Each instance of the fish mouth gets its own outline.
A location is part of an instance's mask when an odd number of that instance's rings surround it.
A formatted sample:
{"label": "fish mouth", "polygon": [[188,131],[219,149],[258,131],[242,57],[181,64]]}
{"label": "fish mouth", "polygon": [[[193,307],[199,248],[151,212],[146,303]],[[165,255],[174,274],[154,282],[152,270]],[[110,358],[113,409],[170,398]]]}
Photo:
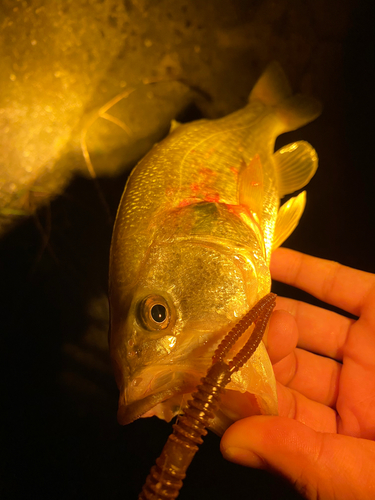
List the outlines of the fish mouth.
{"label": "fish mouth", "polygon": [[[196,387],[202,375],[191,371],[171,371],[169,367],[167,370],[162,370],[157,376],[148,374],[147,370],[128,383],[125,389],[120,396],[117,418],[118,422],[122,425],[126,425],[136,420],[141,417],[146,417],[156,415],[168,422],[179,411],[183,398],[186,393],[191,393]],[[132,382],[141,381],[133,387]],[[157,407],[159,411],[150,411]],[[165,406],[161,404],[168,401]]]}
{"label": "fish mouth", "polygon": [[[197,380],[188,384],[182,380],[176,381],[175,379],[173,386],[167,384],[163,390],[149,394],[142,398],[135,400],[130,404],[126,404],[124,398],[120,396],[117,418],[120,425],[127,425],[140,418],[156,416],[169,422],[175,415],[180,414],[183,407],[191,395],[195,390],[201,376],[197,376]],[[221,436],[228,427],[235,421],[248,416],[260,414],[277,415],[277,400],[270,389],[269,395],[263,394],[261,397],[249,391],[239,392],[233,384],[229,384],[229,388],[225,389],[221,395],[221,400],[219,406],[214,413],[215,417],[208,427],[218,435]]]}
{"label": "fish mouth", "polygon": [[[170,421],[179,411],[174,411],[169,408],[171,404],[171,399],[177,396],[174,407],[180,409],[184,396],[190,396],[194,389],[188,393],[182,394],[178,387],[174,387],[149,395],[142,399],[134,402],[128,405],[123,404],[119,406],[117,417],[119,424],[126,425],[142,417],[158,416],[166,421]],[[220,406],[214,413],[214,417],[208,427],[219,436],[222,436],[226,429],[235,421],[251,415],[264,414],[277,414],[277,411],[272,411],[271,407],[262,410],[259,399],[254,394],[247,392],[242,394],[237,391],[231,390],[225,390],[221,396],[221,402],[225,407]],[[167,417],[165,413],[160,417],[156,408],[159,406],[159,411],[162,411],[164,401],[166,404]]]}
{"label": "fish mouth", "polygon": [[[191,393],[195,391],[201,379],[207,372],[206,363],[202,363],[193,367],[182,364],[177,366],[163,365],[149,366],[134,374],[127,382],[120,392],[119,406],[117,416],[118,422],[122,425],[126,425],[142,417],[156,416],[168,422],[176,415],[180,413]],[[218,408],[215,412],[217,424],[210,425],[217,434],[221,435],[228,425],[229,420],[233,422],[245,417],[256,414],[277,415],[278,411],[275,377],[269,358],[265,358],[266,349],[261,342],[252,358],[252,363],[248,362],[237,372],[233,374],[231,380],[221,396],[221,401]]]}
{"label": "fish mouth", "polygon": [[170,398],[177,393],[179,389],[173,388],[149,395],[142,399],[134,402],[128,405],[120,405],[118,410],[117,417],[119,424],[126,425],[131,423],[141,417],[157,405],[162,402]]}

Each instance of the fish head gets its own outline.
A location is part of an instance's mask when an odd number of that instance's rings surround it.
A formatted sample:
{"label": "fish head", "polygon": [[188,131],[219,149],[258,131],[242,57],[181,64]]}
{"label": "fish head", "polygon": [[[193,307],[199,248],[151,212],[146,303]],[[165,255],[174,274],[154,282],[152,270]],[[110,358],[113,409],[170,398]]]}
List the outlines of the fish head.
{"label": "fish head", "polygon": [[[196,387],[211,364],[214,351],[226,334],[262,295],[257,274],[257,269],[251,259],[216,241],[208,242],[193,238],[177,238],[173,241],[155,242],[149,247],[134,284],[121,290],[121,283],[112,283],[110,349],[120,393],[118,419],[121,424],[127,424],[138,418],[155,415],[167,421],[180,412],[186,398]],[[239,393],[247,395],[246,412],[251,406],[251,413],[262,413],[254,395],[261,401],[263,395],[275,401],[275,394],[272,368],[267,363],[268,358],[263,344],[254,355],[259,367],[248,362],[241,371],[233,377],[224,400],[228,401],[222,408],[225,414],[218,417],[217,433],[222,433],[229,423],[222,424],[228,417],[232,421],[239,418],[237,410],[245,401],[237,402]],[[230,397],[230,392],[236,392],[235,397]],[[233,400],[237,401],[233,410]]]}

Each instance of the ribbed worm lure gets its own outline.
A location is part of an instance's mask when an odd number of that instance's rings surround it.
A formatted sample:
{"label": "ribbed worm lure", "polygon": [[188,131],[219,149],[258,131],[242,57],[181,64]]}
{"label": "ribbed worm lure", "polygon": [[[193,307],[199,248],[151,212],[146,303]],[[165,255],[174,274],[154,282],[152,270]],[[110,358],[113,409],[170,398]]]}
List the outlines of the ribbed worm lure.
{"label": "ribbed worm lure", "polygon": [[[270,292],[258,302],[235,326],[225,337],[219,345],[214,354],[211,366],[189,401],[183,415],[173,426],[173,432],[169,437],[160,455],[147,478],[138,500],[169,500],[177,498],[185,477],[186,471],[199,447],[203,441],[201,437],[207,434],[206,428],[213,417],[216,408],[220,400],[220,394],[229,382],[233,373],[239,370],[250,358],[255,351],[262,339],[275,303],[276,295]],[[248,340],[232,360],[227,363],[223,360],[240,337],[248,330],[252,323],[256,324]]]}

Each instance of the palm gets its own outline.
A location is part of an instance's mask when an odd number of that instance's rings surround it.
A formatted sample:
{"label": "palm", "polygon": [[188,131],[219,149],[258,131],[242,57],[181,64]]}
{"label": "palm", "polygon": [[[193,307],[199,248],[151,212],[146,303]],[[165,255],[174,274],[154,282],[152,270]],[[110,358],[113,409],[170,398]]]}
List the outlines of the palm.
{"label": "palm", "polygon": [[330,311],[301,302],[281,297],[277,299],[277,310],[272,314],[268,338],[268,349],[278,383],[279,417],[254,416],[240,420],[229,427],[222,439],[221,446],[224,456],[230,460],[244,465],[269,469],[283,475],[308,498],[375,499],[375,480],[373,470],[375,452],[375,276],[286,249],[279,249],[272,255],[271,270],[274,279],[300,288],[320,299],[358,317],[354,320]]}
{"label": "palm", "polygon": [[294,418],[315,430],[327,433],[336,433],[368,439],[375,439],[375,401],[375,276],[348,268],[332,262],[317,259],[284,249],[280,249],[274,253],[271,265],[273,278],[305,290],[321,300],[358,316],[359,320],[353,320],[341,315],[297,301],[278,297],[277,310],[272,317],[269,338],[269,351],[278,383],[280,415]]}

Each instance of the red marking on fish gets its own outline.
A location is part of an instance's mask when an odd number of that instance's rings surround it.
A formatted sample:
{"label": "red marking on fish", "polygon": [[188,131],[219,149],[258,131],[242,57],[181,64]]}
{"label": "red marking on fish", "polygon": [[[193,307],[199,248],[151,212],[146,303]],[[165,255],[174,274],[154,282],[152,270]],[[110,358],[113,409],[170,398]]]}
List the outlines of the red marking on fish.
{"label": "red marking on fish", "polygon": [[206,194],[205,199],[205,201],[212,202],[218,202],[220,201],[220,197],[219,193],[214,193],[212,194]]}
{"label": "red marking on fish", "polygon": [[245,215],[249,217],[254,218],[252,213],[247,206],[243,205],[237,205],[225,204],[225,205],[229,211],[239,217],[241,217],[241,215]]}
{"label": "red marking on fish", "polygon": [[199,171],[199,174],[204,176],[207,177],[216,177],[217,175],[217,173],[211,169],[206,167],[202,167]]}
{"label": "red marking on fish", "polygon": [[191,200],[189,199],[185,199],[181,201],[180,202],[178,206],[180,207],[184,207],[190,204],[191,204]]}

